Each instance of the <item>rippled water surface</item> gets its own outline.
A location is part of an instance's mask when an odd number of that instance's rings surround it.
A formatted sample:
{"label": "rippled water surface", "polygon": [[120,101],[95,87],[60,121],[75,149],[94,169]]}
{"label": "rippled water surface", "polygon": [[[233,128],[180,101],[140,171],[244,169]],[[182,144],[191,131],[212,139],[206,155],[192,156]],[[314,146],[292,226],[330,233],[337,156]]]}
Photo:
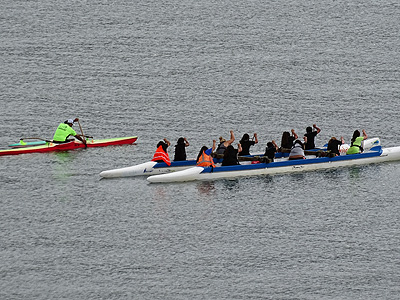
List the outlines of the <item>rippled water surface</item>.
{"label": "rippled water surface", "polygon": [[101,180],[98,174],[104,170],[133,165],[150,160],[158,141],[167,136],[174,146],[179,136],[186,136],[191,145],[187,149],[188,157],[194,158],[201,147],[234,130],[238,141],[244,133],[258,133],[260,142],[251,151],[262,152],[270,139],[280,140],[281,132],[293,128],[301,135],[315,122],[322,130],[317,139],[317,145],[324,145],[331,136],[343,136],[348,143],[354,129],[365,129],[370,137],[379,136],[384,147],[400,145],[398,113],[400,104],[399,87],[400,5],[395,1],[223,1],[21,1],[0,2],[1,15],[0,72],[1,149],[23,137],[51,138],[58,123],[79,116],[85,133],[98,138],[138,135],[137,144],[128,146],[84,149],[62,153],[30,154],[0,158],[0,299],[398,299],[400,278],[399,163],[391,163],[316,172],[175,184],[148,184],[145,178]]}

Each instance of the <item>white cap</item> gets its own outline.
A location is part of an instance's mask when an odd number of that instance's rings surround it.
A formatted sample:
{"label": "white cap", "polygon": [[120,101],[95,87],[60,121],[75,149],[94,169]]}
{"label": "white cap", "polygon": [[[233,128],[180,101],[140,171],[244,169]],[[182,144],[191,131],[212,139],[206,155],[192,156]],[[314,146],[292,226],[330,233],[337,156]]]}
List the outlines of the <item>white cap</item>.
{"label": "white cap", "polygon": [[72,124],[74,124],[74,120],[70,119],[69,120],[68,118],[67,123]]}

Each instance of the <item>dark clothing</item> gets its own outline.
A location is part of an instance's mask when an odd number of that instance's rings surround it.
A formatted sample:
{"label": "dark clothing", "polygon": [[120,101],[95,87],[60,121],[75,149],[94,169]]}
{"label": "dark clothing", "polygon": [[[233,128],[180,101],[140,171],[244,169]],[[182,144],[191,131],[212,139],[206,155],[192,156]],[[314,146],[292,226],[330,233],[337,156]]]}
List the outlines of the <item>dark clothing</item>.
{"label": "dark clothing", "polygon": [[315,148],[315,138],[318,133],[316,132],[318,131],[314,131],[312,132],[307,133],[303,136],[307,137],[307,143],[305,145],[305,150],[310,150]]}
{"label": "dark clothing", "polygon": [[340,155],[339,148],[342,144],[342,142],[338,140],[331,140],[328,142],[327,151],[330,151],[331,154],[335,154]]}
{"label": "dark clothing", "polygon": [[233,149],[229,151],[227,152],[225,152],[224,157],[222,162],[222,166],[239,165],[239,162],[237,157],[238,153],[238,151],[237,149]]}
{"label": "dark clothing", "polygon": [[75,140],[69,139],[68,139],[64,141],[53,141],[54,144],[59,144],[68,143],[73,141]]}
{"label": "dark clothing", "polygon": [[296,140],[294,136],[289,136],[288,140],[284,143],[281,144],[281,148],[291,149],[295,140]]}
{"label": "dark clothing", "polygon": [[163,146],[162,147],[165,153],[166,151],[167,153],[168,144],[162,141],[160,141],[157,145],[157,149],[159,146]]}
{"label": "dark clothing", "polygon": [[266,156],[273,161],[275,157],[275,154],[277,151],[275,147],[276,146],[272,146],[270,147],[266,147],[266,149],[264,155],[265,156]]}
{"label": "dark clothing", "polygon": [[186,155],[186,151],[185,149],[186,147],[184,143],[180,144],[178,144],[175,146],[175,150],[174,161],[185,161],[187,157]]}
{"label": "dark clothing", "polygon": [[216,151],[217,154],[224,154],[226,149],[226,146],[224,145],[224,141],[223,143],[220,143],[217,148]]}
{"label": "dark clothing", "polygon": [[255,145],[255,141],[252,141],[248,140],[246,141],[242,141],[240,142],[242,149],[242,150],[243,151],[239,152],[239,156],[248,155],[250,155],[249,151],[250,147],[251,146]]}

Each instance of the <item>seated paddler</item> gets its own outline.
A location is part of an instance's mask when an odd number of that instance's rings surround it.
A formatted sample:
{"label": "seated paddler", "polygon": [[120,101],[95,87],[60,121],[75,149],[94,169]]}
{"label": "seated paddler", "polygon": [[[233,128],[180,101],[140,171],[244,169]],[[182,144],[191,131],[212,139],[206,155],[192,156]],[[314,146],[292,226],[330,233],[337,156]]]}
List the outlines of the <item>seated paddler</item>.
{"label": "seated paddler", "polygon": [[[304,159],[305,159],[304,145],[298,138],[294,143],[291,149],[289,156],[289,160]],[[307,142],[307,137],[304,137],[305,143]]]}
{"label": "seated paddler", "polygon": [[238,149],[236,149],[231,145],[228,146],[224,154],[224,156],[221,165],[224,166],[238,165],[240,164],[238,160],[238,153],[242,151],[242,148],[240,143],[238,143]]}
{"label": "seated paddler", "polygon": [[250,155],[250,154],[249,150],[251,146],[253,146],[258,143],[258,140],[257,133],[254,133],[253,138],[251,141],[250,138],[249,134],[245,133],[239,143],[241,144],[242,149],[239,153],[238,155],[241,156]]}
{"label": "seated paddler", "polygon": [[216,147],[216,140],[213,140],[213,144],[212,148],[208,148],[205,146],[203,146],[200,150],[199,154],[198,154],[196,162],[196,166],[207,167],[216,167],[214,163],[213,159],[211,155],[215,149]]}
{"label": "seated paddler", "polygon": [[223,136],[219,137],[219,145],[217,146],[216,153],[219,154],[224,154],[227,147],[233,143],[235,139],[235,138],[234,134],[232,130],[230,130],[230,138],[231,139],[227,140],[222,137]]}
{"label": "seated paddler", "polygon": [[306,133],[303,135],[308,138],[307,139],[304,145],[304,149],[306,150],[310,150],[315,148],[315,139],[317,135],[318,134],[322,131],[321,130],[316,124],[313,124],[313,127],[310,126],[306,128]]}
{"label": "seated paddler", "polygon": [[187,137],[180,137],[178,140],[176,145],[175,146],[175,150],[174,161],[184,161],[187,159],[186,150],[185,148],[189,146],[190,145],[186,138]]}
{"label": "seated paddler", "polygon": [[274,161],[275,157],[275,153],[277,153],[279,148],[278,147],[278,146],[274,140],[270,141],[272,142],[268,142],[265,151],[264,156],[268,157],[270,161]]}
{"label": "seated paddler", "polygon": [[170,145],[171,144],[165,137],[162,142],[161,140],[157,145],[157,148],[155,153],[152,159],[152,161],[159,162],[165,162],[168,166],[171,165],[170,159],[168,154],[167,149]]}
{"label": "seated paddler", "polygon": [[341,139],[339,140],[335,137],[331,137],[331,138],[328,142],[327,148],[327,152],[328,152],[330,157],[340,156],[340,149],[341,145],[345,143],[343,137],[339,138]]}
{"label": "seated paddler", "polygon": [[80,135],[76,133],[74,129],[71,127],[75,124],[73,123],[79,121],[79,118],[75,118],[74,120],[70,119],[67,120],[63,123],[59,124],[59,125],[56,130],[53,137],[53,142],[56,143],[64,143],[74,141],[67,139],[71,136],[79,140],[83,143],[86,144],[86,140]]}
{"label": "seated paddler", "polygon": [[363,135],[362,137],[359,130],[355,130],[353,134],[353,136],[351,140],[351,145],[346,154],[355,154],[362,153],[363,151],[363,146],[362,148],[363,142],[364,140],[368,138],[367,134],[366,134],[365,130],[362,130]]}
{"label": "seated paddler", "polygon": [[291,149],[293,145],[295,140],[298,139],[298,135],[295,133],[294,129],[291,129],[291,133],[290,133],[287,131],[283,132],[282,137],[281,143],[281,147],[279,149],[280,152],[283,152]]}

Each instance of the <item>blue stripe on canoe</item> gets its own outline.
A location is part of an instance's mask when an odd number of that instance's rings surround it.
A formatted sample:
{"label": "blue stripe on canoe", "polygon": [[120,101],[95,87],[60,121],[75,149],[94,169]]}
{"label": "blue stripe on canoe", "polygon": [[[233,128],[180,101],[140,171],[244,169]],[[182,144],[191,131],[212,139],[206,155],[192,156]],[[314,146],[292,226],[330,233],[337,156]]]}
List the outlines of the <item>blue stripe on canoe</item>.
{"label": "blue stripe on canoe", "polygon": [[[305,164],[320,163],[331,161],[349,160],[365,158],[379,156],[382,152],[381,146],[378,146],[371,148],[371,151],[365,153],[348,155],[338,156],[332,158],[326,157],[304,159],[279,162],[274,162],[267,164],[261,163],[257,164],[225,166],[214,168],[214,172],[232,171],[243,170],[259,169],[267,167],[270,168]],[[155,165],[154,168],[181,167],[187,167],[196,165],[196,160],[187,160],[185,161],[172,161],[170,166],[163,162],[161,164],[160,162]],[[278,158],[283,156],[286,157],[290,154],[288,153],[277,153],[276,157]],[[223,159],[214,159],[214,163],[221,163]],[[211,172],[211,168],[205,168],[204,173]]]}
{"label": "blue stripe on canoe", "polygon": [[[188,160],[184,161],[172,161],[170,166],[169,166],[164,162],[160,162],[155,165],[154,168],[158,168],[177,167],[194,166],[196,165],[196,161],[194,160]],[[289,153],[285,153],[277,152],[275,155],[276,158],[288,157],[289,155]],[[218,159],[214,158],[214,163],[222,163],[222,159]],[[247,155],[243,157],[254,157],[254,155]],[[316,151],[320,150],[322,149],[313,149]]]}
{"label": "blue stripe on canoe", "polygon": [[334,158],[326,157],[314,158],[294,160],[290,160],[279,162],[264,163],[244,165],[223,166],[215,168],[206,168],[201,172],[203,173],[236,171],[247,170],[251,170],[267,168],[271,168],[291,166],[310,164],[320,163],[324,163],[338,161],[355,160],[360,159],[380,156],[382,152],[380,145],[378,149],[374,151],[365,153],[357,154],[346,155],[333,157]]}
{"label": "blue stripe on canoe", "polygon": [[159,162],[152,168],[162,168],[173,167],[194,166],[196,165],[196,161],[194,160],[187,160],[185,161],[172,161],[170,166],[169,166],[164,162]]}
{"label": "blue stripe on canoe", "polygon": [[279,167],[290,166],[310,164],[321,163],[340,161],[347,161],[360,159],[380,156],[382,154],[382,150],[380,147],[379,151],[375,151],[358,154],[345,155],[337,156],[331,158],[329,157],[325,157],[294,160],[289,160],[281,162],[275,162],[268,164],[267,168]]}
{"label": "blue stripe on canoe", "polygon": [[213,168],[209,167],[204,169],[201,173],[208,173],[215,172],[213,173],[219,172],[236,171],[247,170],[262,169],[266,168],[269,164],[263,163],[260,163],[256,164],[240,165],[224,166]]}

